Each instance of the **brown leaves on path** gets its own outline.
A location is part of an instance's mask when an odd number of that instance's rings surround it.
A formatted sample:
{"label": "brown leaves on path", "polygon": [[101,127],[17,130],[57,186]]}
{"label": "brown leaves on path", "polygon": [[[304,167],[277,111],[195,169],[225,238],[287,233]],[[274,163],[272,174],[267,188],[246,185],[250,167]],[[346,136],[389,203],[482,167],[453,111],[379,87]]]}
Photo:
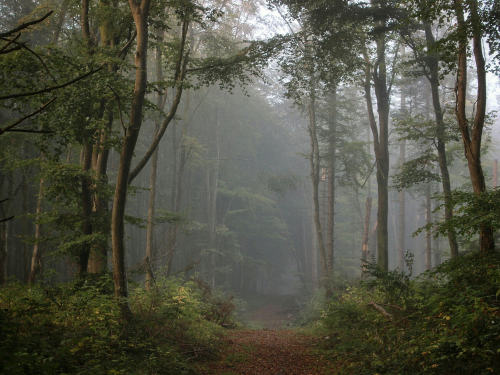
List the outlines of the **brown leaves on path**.
{"label": "brown leaves on path", "polygon": [[205,375],[326,375],[335,374],[332,364],[324,357],[314,351],[319,339],[290,330],[236,330],[228,333],[226,340],[226,345],[220,361],[211,363],[201,373]]}

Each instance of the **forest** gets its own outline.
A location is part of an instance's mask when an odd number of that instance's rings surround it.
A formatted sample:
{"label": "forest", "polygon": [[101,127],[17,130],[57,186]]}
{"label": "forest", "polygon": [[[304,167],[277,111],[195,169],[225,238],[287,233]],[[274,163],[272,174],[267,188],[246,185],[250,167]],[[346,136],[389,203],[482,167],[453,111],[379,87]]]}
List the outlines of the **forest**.
{"label": "forest", "polygon": [[500,145],[500,1],[489,0],[0,0],[0,374],[332,375],[337,374],[500,374],[500,189],[497,182]]}

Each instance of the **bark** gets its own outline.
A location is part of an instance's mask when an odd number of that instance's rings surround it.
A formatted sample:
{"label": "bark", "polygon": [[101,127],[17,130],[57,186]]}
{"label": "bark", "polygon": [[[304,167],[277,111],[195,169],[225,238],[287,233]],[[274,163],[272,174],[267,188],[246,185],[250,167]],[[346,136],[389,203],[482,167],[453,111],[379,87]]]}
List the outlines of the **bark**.
{"label": "bark", "polygon": [[326,249],[323,236],[322,225],[320,215],[319,193],[320,171],[320,158],[319,145],[317,133],[315,94],[311,92],[310,102],[308,106],[309,121],[308,130],[310,138],[311,150],[309,157],[311,173],[310,173],[313,191],[313,210],[314,224],[316,235],[316,239],[320,255],[322,273],[321,278],[323,282],[328,276],[328,262]]}
{"label": "bark", "polygon": [[215,288],[216,280],[216,267],[217,261],[216,257],[217,245],[217,237],[216,233],[217,225],[217,202],[218,186],[220,162],[219,130],[219,117],[218,117],[217,108],[215,111],[216,115],[215,144],[215,161],[212,168],[207,169],[208,199],[208,231],[209,235],[208,242],[208,246],[210,250],[210,284],[212,288]]}
{"label": "bark", "polygon": [[[398,247],[398,262],[399,268],[402,272],[405,268],[405,261],[404,257],[405,245],[406,228],[405,223],[405,219],[406,203],[405,196],[406,194],[404,189],[398,192],[399,208],[399,218]],[[399,161],[400,168],[402,168],[405,162],[406,156],[406,141],[402,140],[400,144],[400,148]],[[406,115],[406,104],[405,91],[403,87],[401,89],[401,107],[400,107],[402,115]]]}
{"label": "bark", "polygon": [[70,1],[68,0],[64,0],[61,6],[61,8],[59,12],[56,24],[52,41],[53,44],[57,44],[59,40],[60,33],[62,29],[68,10]]}
{"label": "bark", "polygon": [[[146,276],[145,285],[147,290],[151,290],[150,289],[154,280],[153,269],[153,262],[154,258],[153,249],[154,220],[155,210],[156,188],[158,157],[158,146],[153,153],[152,158],[150,179],[149,186],[150,193],[149,194],[149,198],[147,218],[146,239],[146,247],[145,251],[146,259]],[[159,43],[156,50],[156,59],[155,63],[156,77],[156,81],[159,82],[163,81],[162,66],[162,55]],[[160,109],[164,101],[163,97],[165,93],[159,93],[157,97],[157,105]],[[155,138],[158,133],[160,125],[157,121],[155,127]],[[158,43],[163,40],[161,31],[158,36]]]}
{"label": "bark", "polygon": [[[431,255],[432,257],[432,234],[430,229],[426,229],[426,241],[425,262],[425,266],[426,270],[430,270],[432,266]],[[426,187],[426,225],[430,225],[432,221],[431,190],[431,184],[429,183]]]}
{"label": "bark", "polygon": [[[92,235],[92,223],[91,219],[92,213],[92,197],[91,178],[89,175],[91,168],[92,147],[88,141],[86,141],[82,150],[82,168],[81,187],[82,195],[81,193],[82,216],[82,233],[84,236],[88,236]],[[82,247],[79,251],[78,258],[78,275],[81,277],[87,273],[88,263],[91,245],[87,238],[87,240],[83,242]]]}
{"label": "bark", "polygon": [[[107,268],[107,254],[108,246],[106,238],[109,232],[109,217],[108,200],[102,196],[102,193],[98,186],[94,186],[92,214],[101,223],[93,229],[94,233],[99,234],[101,238],[98,242],[94,241],[91,247],[89,256],[88,269],[88,273],[100,274],[105,272]],[[92,169],[96,182],[102,186],[108,184],[107,170],[107,166],[109,155],[109,147],[107,144],[109,135],[111,131],[113,120],[113,113],[111,109],[107,112],[107,124],[106,128],[100,131],[98,144],[94,146],[92,154]]]}
{"label": "bark", "polygon": [[[173,207],[174,212],[178,214],[181,212],[182,195],[183,189],[183,178],[188,156],[188,152],[185,147],[184,143],[186,126],[188,124],[185,124],[182,131],[181,136],[178,142],[180,145],[180,152],[178,152],[178,148],[175,141],[175,132],[173,137],[174,147],[174,171],[172,191],[172,198],[171,207]],[[172,264],[176,249],[178,230],[179,232],[180,223],[176,221],[170,225],[168,233],[167,244],[167,275],[170,275],[172,271]],[[177,158],[177,153],[179,153],[179,158]]]}
{"label": "bark", "polygon": [[[93,228],[95,233],[99,235],[100,240],[92,244],[89,257],[88,272],[98,274],[106,272],[107,268],[107,260],[109,225],[109,215],[108,200],[102,196],[101,190],[95,185],[93,196],[93,214],[95,218],[101,221],[100,225]],[[97,144],[94,145],[92,153],[92,168],[97,184],[104,186],[108,183],[107,166],[110,149],[108,143],[109,136],[112,130],[112,126],[114,117],[111,103],[107,102],[103,99],[101,103],[101,111],[99,117],[106,120],[106,127],[97,131]],[[114,35],[112,22],[108,19],[104,19],[99,27],[100,41],[101,45],[107,48],[113,48],[115,45],[116,36]],[[117,68],[116,64],[108,64],[107,69],[111,72],[116,72]]]}
{"label": "bark", "polygon": [[365,214],[363,231],[362,244],[362,251],[361,255],[362,263],[362,271],[364,270],[368,260],[369,254],[369,244],[370,222],[372,203],[372,199],[371,195],[368,195],[365,202]]}
{"label": "bark", "polygon": [[[361,257],[361,265],[362,277],[366,270],[366,266],[368,262],[370,252],[369,248],[370,234],[370,227],[371,213],[373,200],[371,194],[371,171],[369,176],[368,174],[367,181],[367,196],[365,202],[365,215],[364,219],[362,240]],[[370,146],[370,130],[368,130],[367,135],[367,147],[369,152]]]}
{"label": "bark", "polygon": [[[477,86],[475,113],[471,127],[466,114],[467,72],[467,26],[464,14],[464,2],[460,0],[455,0],[454,3],[458,26],[459,39],[458,46],[458,60],[456,94],[456,105],[455,112],[461,133],[473,190],[478,195],[486,192],[486,185],[481,163],[481,142],[484,125],[486,108],[486,76],[485,61],[481,44],[481,21],[479,17],[477,0],[467,0],[470,16],[473,45],[473,52],[476,66]],[[486,253],[493,251],[495,247],[493,233],[492,224],[482,224],[480,227],[479,240],[481,252]]]}
{"label": "bark", "polygon": [[[377,53],[376,67],[372,70],[365,50],[365,60],[366,64],[365,73],[365,98],[367,103],[367,107],[370,126],[372,130],[374,141],[374,149],[376,161],[377,173],[378,202],[377,215],[377,263],[382,270],[388,271],[388,186],[389,164],[388,136],[389,114],[389,91],[387,85],[386,57],[385,54],[386,47],[385,34],[379,34],[376,39]],[[378,127],[374,114],[371,93],[371,81],[372,75],[377,100],[378,122]]]}
{"label": "bark", "polygon": [[[146,243],[146,247],[145,251],[146,255],[146,273],[145,286],[147,290],[150,290],[154,280],[153,269],[153,262],[154,258],[153,249],[153,235],[154,225],[155,203],[158,157],[158,149],[156,149],[153,154],[152,158],[150,179],[149,186],[150,191],[149,198],[147,218]],[[158,131],[158,127],[156,127],[155,131]]]}
{"label": "bark", "polygon": [[328,185],[328,205],[327,207],[328,211],[326,244],[327,258],[327,264],[328,274],[332,276],[334,263],[334,243],[335,209],[335,185],[336,163],[336,147],[337,137],[336,133],[337,119],[337,97],[336,88],[334,88],[331,95],[330,112],[328,143],[328,177],[327,181]]}
{"label": "bark", "polygon": [[189,58],[188,59],[189,53],[185,53],[186,42],[187,40],[187,35],[189,28],[189,19],[184,19],[182,26],[181,45],[174,75],[174,80],[176,88],[174,98],[168,113],[163,121],[159,130],[145,154],[129,174],[129,178],[128,182],[131,183],[133,180],[141,171],[147,163],[157,147],[169,125],[173,119],[177,111],[183,92],[183,84],[186,74],[186,69]]}
{"label": "bark", "polygon": [[35,229],[33,250],[32,255],[31,262],[30,271],[28,279],[28,283],[30,286],[34,284],[38,275],[41,271],[42,267],[42,254],[40,246],[41,236],[41,227],[40,220],[42,212],[42,208],[44,189],[44,179],[40,178],[36,209],[35,216]]}
{"label": "bark", "polygon": [[125,265],[124,224],[125,208],[129,176],[133,154],[142,123],[142,116],[147,80],[147,56],[148,34],[148,16],[150,4],[150,0],[141,0],[140,4],[135,3],[134,0],[129,0],[129,4],[136,28],[135,77],[134,91],[132,98],[129,125],[126,130],[122,142],[119,164],[114,196],[111,223],[113,274],[115,296],[121,300],[119,302],[124,318],[129,318],[131,314],[129,306],[125,299],[128,295]]}
{"label": "bark", "polygon": [[7,281],[7,277],[8,243],[8,222],[0,222],[0,285],[2,285]]}
{"label": "bark", "polygon": [[[439,88],[439,63],[437,55],[433,52],[428,53],[427,65],[429,69],[429,74],[427,77],[430,83],[432,99],[436,123],[436,132],[437,144],[438,160],[440,171],[445,207],[445,221],[450,221],[453,217],[453,206],[451,196],[451,186],[446,153],[445,126],[440,99]],[[451,258],[458,256],[459,250],[455,232],[453,228],[449,228],[447,234],[450,250]],[[433,51],[435,47],[435,39],[430,24],[424,24],[427,47],[428,51]]]}
{"label": "bark", "polygon": [[493,170],[493,188],[497,188],[498,186],[498,160],[495,159],[494,161]]}

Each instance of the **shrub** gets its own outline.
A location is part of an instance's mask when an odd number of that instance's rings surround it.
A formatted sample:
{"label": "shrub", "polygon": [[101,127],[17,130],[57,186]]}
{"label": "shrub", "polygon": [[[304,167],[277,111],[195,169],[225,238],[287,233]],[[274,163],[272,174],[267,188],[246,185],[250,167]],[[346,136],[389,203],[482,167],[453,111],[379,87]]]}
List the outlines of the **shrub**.
{"label": "shrub", "polygon": [[119,309],[113,296],[109,293],[111,281],[108,276],[95,280],[89,279],[80,283],[54,287],[36,287],[29,289],[19,284],[11,284],[0,289],[0,373],[11,374],[157,374],[194,374],[192,362],[213,355],[217,347],[219,327],[205,318],[202,314],[204,303],[195,285],[174,280],[161,280],[151,292],[139,288],[131,292],[130,303],[134,318],[128,324],[122,321]]}
{"label": "shrub", "polygon": [[350,287],[339,297],[328,304],[321,319],[323,334],[328,338],[327,347],[344,363],[343,371],[347,373],[366,374],[382,373],[389,374],[490,374],[500,367],[500,257],[497,253],[485,256],[475,252],[446,263],[414,280],[397,271],[383,272],[372,268],[372,278],[358,287]]}

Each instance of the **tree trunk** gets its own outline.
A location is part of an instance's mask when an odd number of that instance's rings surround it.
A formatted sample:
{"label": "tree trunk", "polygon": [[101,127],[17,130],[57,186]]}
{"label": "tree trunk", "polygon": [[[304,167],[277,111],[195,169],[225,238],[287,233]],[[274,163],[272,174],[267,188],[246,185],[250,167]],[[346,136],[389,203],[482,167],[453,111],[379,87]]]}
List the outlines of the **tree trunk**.
{"label": "tree trunk", "polygon": [[[451,196],[451,186],[446,153],[445,128],[445,124],[443,118],[443,112],[441,107],[439,91],[439,64],[437,55],[433,52],[429,52],[428,56],[427,65],[429,69],[429,73],[428,78],[430,85],[436,123],[437,151],[444,198],[445,221],[450,221],[453,217],[453,206]],[[458,256],[459,250],[455,232],[453,228],[449,228],[447,233],[450,252],[452,258]],[[435,39],[430,24],[425,24],[425,30],[427,47],[428,51],[432,51],[435,49]]]}
{"label": "tree trunk", "polygon": [[[369,256],[370,225],[371,217],[372,204],[373,200],[371,194],[371,171],[367,178],[367,196],[365,202],[365,214],[363,228],[362,244],[361,255],[361,264],[362,278],[366,270],[366,266],[368,262]],[[367,143],[368,153],[370,148],[370,131],[368,128],[367,137]]]}
{"label": "tree trunk", "polygon": [[[107,268],[107,259],[109,227],[109,215],[108,200],[103,195],[100,189],[96,187],[93,196],[93,215],[101,222],[93,229],[96,234],[99,234],[102,240],[94,242],[90,250],[88,272],[98,274],[106,272]],[[101,103],[101,113],[99,117],[104,119],[107,113],[107,126],[97,132],[98,143],[94,145],[92,155],[92,167],[97,184],[104,186],[108,183],[107,169],[107,165],[110,149],[108,144],[108,140],[111,133],[114,116],[111,104],[103,99]],[[101,21],[99,29],[100,39],[101,45],[107,48],[111,48],[115,47],[116,33],[110,20],[106,18]],[[112,63],[107,65],[110,72],[117,72],[117,65]],[[112,4],[116,9],[116,3]]]}
{"label": "tree trunk", "polygon": [[[399,217],[398,221],[399,226],[398,237],[398,263],[400,271],[404,271],[405,267],[405,258],[404,260],[405,245],[406,227],[405,222],[406,216],[405,218],[406,203],[405,196],[406,194],[404,189],[401,189],[398,194],[399,206]],[[400,168],[402,169],[405,162],[406,156],[406,141],[402,140],[400,144],[399,163]],[[400,104],[401,116],[405,116],[407,115],[405,91],[404,87],[401,87],[401,102]],[[404,46],[403,48],[403,55],[404,53]]]}
{"label": "tree trunk", "polygon": [[215,111],[216,116],[215,141],[215,156],[214,167],[207,169],[208,186],[209,190],[208,199],[208,231],[209,237],[208,246],[210,250],[210,284],[212,288],[215,288],[216,282],[216,269],[217,261],[216,257],[217,247],[217,237],[216,233],[217,227],[217,203],[218,185],[220,162],[219,128],[219,119],[217,109]]}
{"label": "tree trunk", "polygon": [[[426,241],[425,262],[425,266],[426,270],[430,270],[432,266],[431,256],[432,254],[432,234],[431,229],[426,229]],[[426,202],[426,223],[429,227],[432,221],[431,190],[431,185],[429,182],[426,187],[426,196],[425,194]]]}
{"label": "tree trunk", "polygon": [[[149,186],[150,191],[147,217],[146,240],[146,247],[145,251],[146,255],[145,261],[146,265],[146,273],[145,286],[147,290],[150,290],[154,280],[153,269],[153,262],[154,258],[153,249],[153,237],[154,225],[155,203],[157,171],[158,159],[158,147],[153,153],[151,165],[151,172]],[[158,123],[155,128],[155,134],[158,130]]]}
{"label": "tree trunk", "polygon": [[41,227],[40,220],[42,212],[42,208],[44,189],[44,181],[43,177],[40,178],[39,187],[35,216],[35,229],[33,250],[32,254],[30,271],[28,279],[28,283],[31,287],[35,283],[36,279],[42,268],[42,264],[41,259],[42,255],[40,246],[41,236]]}
{"label": "tree trunk", "polygon": [[8,221],[6,222],[1,222],[0,225],[0,285],[2,285],[6,282],[7,278],[7,265],[8,255],[7,257],[8,251]]}
{"label": "tree trunk", "polygon": [[[158,157],[159,145],[154,151],[152,156],[150,180],[149,187],[150,191],[147,218],[145,259],[146,265],[146,275],[145,286],[147,290],[150,290],[154,280],[153,269],[153,263],[154,259],[153,248],[154,220],[155,212],[156,186],[157,175]],[[163,40],[161,32],[158,32],[158,44],[156,48],[156,59],[155,63],[156,77],[157,82],[163,82],[162,65],[162,54],[160,46],[160,42]],[[163,108],[164,98],[164,93],[158,93],[157,98],[157,105],[159,108]],[[156,137],[160,128],[160,122],[156,120],[154,137]]]}
{"label": "tree trunk", "polygon": [[[473,51],[475,60],[477,80],[477,94],[473,124],[470,128],[466,113],[467,69],[467,45],[468,41],[466,21],[464,17],[464,5],[462,0],[454,0],[455,12],[457,17],[459,38],[458,49],[458,63],[456,93],[457,98],[455,111],[463,142],[473,190],[478,195],[486,192],[486,186],[480,158],[481,154],[481,142],[484,125],[486,108],[486,76],[485,61],[481,44],[481,21],[479,17],[477,0],[468,0],[473,42]],[[493,234],[493,230],[490,224],[485,223],[480,226],[479,240],[481,252],[486,253],[493,251],[495,247]]]}
{"label": "tree trunk", "polygon": [[309,122],[308,130],[310,138],[311,148],[311,152],[309,157],[311,173],[310,173],[313,191],[313,209],[314,223],[317,243],[319,250],[321,261],[321,270],[322,268],[321,282],[323,285],[328,276],[328,262],[326,248],[324,242],[320,213],[319,194],[320,170],[320,155],[316,121],[315,94],[311,93],[310,102],[308,106]]}
{"label": "tree trunk", "polygon": [[494,160],[493,171],[493,188],[497,188],[498,186],[498,160],[496,159]]}
{"label": "tree trunk", "polygon": [[[81,196],[82,214],[82,234],[89,237],[92,233],[92,224],[91,220],[92,210],[92,198],[91,179],[89,175],[91,168],[92,147],[87,139],[84,144],[82,151],[81,163],[82,167],[81,188],[82,192]],[[78,275],[82,278],[87,272],[88,263],[91,246],[88,237],[83,243],[78,255]]]}
{"label": "tree trunk", "polygon": [[332,277],[334,262],[334,236],[335,214],[335,185],[336,163],[336,146],[337,104],[337,98],[336,87],[332,92],[331,97],[328,136],[328,172],[327,176],[328,190],[328,203],[327,236],[326,240],[327,258],[327,265],[328,275]]}
{"label": "tree trunk", "polygon": [[368,243],[369,245],[370,222],[372,203],[372,199],[371,195],[368,195],[365,202],[365,214],[363,231],[362,244],[362,257],[361,255],[362,263],[362,271],[363,271],[368,261],[369,251]]}
{"label": "tree trunk", "polygon": [[113,270],[115,296],[121,300],[119,302],[124,318],[129,318],[131,314],[128,304],[125,299],[128,295],[125,265],[124,228],[124,220],[129,176],[133,154],[142,123],[142,116],[147,80],[147,57],[149,0],[142,0],[140,4],[136,4],[133,0],[129,0],[129,4],[136,28],[136,42],[135,65],[136,69],[134,91],[132,99],[129,125],[125,132],[122,142],[119,164],[114,196],[111,223]]}
{"label": "tree trunk", "polygon": [[[372,71],[368,57],[365,50],[365,60],[366,64],[365,77],[365,97],[367,104],[369,118],[374,140],[374,149],[376,160],[377,174],[378,201],[377,216],[377,262],[379,267],[383,270],[388,271],[388,191],[389,157],[388,142],[389,108],[390,98],[387,86],[386,49],[386,45],[385,34],[381,33],[376,37],[377,60],[375,64],[377,68]],[[377,100],[378,120],[378,127],[375,119],[371,95],[371,76],[373,75],[375,92]]]}

